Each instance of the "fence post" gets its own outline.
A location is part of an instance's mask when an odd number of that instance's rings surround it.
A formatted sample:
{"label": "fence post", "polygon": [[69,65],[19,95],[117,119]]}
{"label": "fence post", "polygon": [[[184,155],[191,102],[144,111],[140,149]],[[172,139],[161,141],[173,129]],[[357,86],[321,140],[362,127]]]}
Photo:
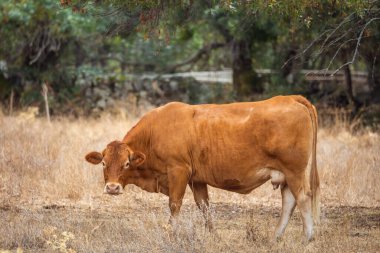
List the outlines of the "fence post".
{"label": "fence post", "polygon": [[44,99],[45,105],[46,116],[49,123],[51,122],[50,119],[49,105],[48,100],[48,92],[47,81],[45,81],[42,86],[42,94]]}

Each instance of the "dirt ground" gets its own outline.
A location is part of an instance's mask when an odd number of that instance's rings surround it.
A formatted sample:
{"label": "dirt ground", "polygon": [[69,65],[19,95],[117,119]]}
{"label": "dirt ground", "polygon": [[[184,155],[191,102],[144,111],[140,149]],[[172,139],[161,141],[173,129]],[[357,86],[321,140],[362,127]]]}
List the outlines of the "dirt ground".
{"label": "dirt ground", "polygon": [[165,201],[151,203],[140,200],[134,205],[129,207],[124,205],[110,196],[95,200],[89,205],[74,203],[37,205],[31,206],[4,205],[0,206],[1,225],[0,230],[0,249],[7,249],[16,252],[17,248],[26,252],[221,252],[380,252],[380,208],[351,207],[343,206],[336,207],[328,206],[323,206],[321,223],[316,229],[315,240],[308,244],[303,243],[302,224],[298,211],[294,214],[283,239],[277,242],[272,241],[271,237],[280,215],[280,205],[253,204],[249,207],[232,203],[212,203],[211,211],[213,219],[214,230],[210,232],[204,228],[204,221],[194,204],[189,201],[183,206],[179,223],[173,226],[168,225],[168,209]]}

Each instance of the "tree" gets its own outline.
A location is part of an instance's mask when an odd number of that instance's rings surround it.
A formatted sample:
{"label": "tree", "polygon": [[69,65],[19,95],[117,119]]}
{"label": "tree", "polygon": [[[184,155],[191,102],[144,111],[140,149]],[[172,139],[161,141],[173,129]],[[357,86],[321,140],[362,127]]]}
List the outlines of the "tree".
{"label": "tree", "polygon": [[[73,72],[71,69],[74,61],[79,65],[80,57],[83,53],[79,41],[85,40],[87,35],[92,31],[98,33],[102,31],[102,25],[94,26],[91,17],[80,16],[75,14],[68,10],[60,9],[56,1],[52,0],[43,0],[38,2],[28,1],[2,1],[0,4],[0,18],[1,22],[0,37],[2,38],[0,50],[0,59],[6,67],[0,73],[0,75],[10,83],[2,85],[7,87],[8,92],[3,93],[3,96],[9,94],[11,89],[15,90],[17,95],[24,103],[28,104],[28,97],[36,101],[36,97],[40,97],[39,88],[44,80],[48,80],[52,84],[55,89],[72,84],[72,79],[76,77],[67,73]],[[24,88],[28,85],[35,88],[28,90],[35,95],[24,97]],[[66,54],[71,51],[75,51],[77,54]]]}
{"label": "tree", "polygon": [[[259,92],[263,90],[259,79],[254,70],[255,68],[253,58],[255,54],[254,50],[262,50],[259,45],[264,46],[268,42],[281,45],[288,49],[286,60],[295,58],[293,56],[298,49],[293,39],[293,47],[285,42],[278,41],[285,37],[289,38],[288,29],[304,31],[305,39],[315,33],[316,29],[322,28],[321,24],[325,24],[326,19],[335,24],[345,17],[345,13],[351,11],[360,12],[369,6],[361,1],[308,1],[304,0],[282,1],[211,1],[207,0],[189,1],[121,1],[110,0],[97,5],[110,10],[102,15],[113,21],[109,34],[118,34],[123,33],[130,34],[136,31],[143,33],[145,37],[166,36],[174,31],[184,30],[193,35],[200,25],[208,28],[203,30],[216,36],[209,40],[188,58],[172,65],[168,70],[172,71],[187,65],[193,65],[197,61],[204,58],[208,58],[213,50],[223,48],[228,51],[229,63],[233,71],[233,83],[237,94],[241,96],[253,92]],[[85,8],[87,1],[63,1],[64,5],[73,6],[77,8]],[[191,21],[196,26],[188,26]],[[299,35],[291,32],[294,37]],[[191,40],[192,36],[187,39]]]}
{"label": "tree", "polygon": [[[310,17],[317,18],[326,22],[319,24],[313,21],[312,27],[315,31],[313,32],[314,36],[307,41],[304,42],[305,46],[299,50],[297,54],[292,57],[284,64],[305,58],[314,62],[319,61],[321,71],[333,70],[333,75],[342,70],[344,71],[346,78],[348,100],[353,106],[354,115],[362,105],[362,102],[355,98],[352,89],[351,71],[349,66],[360,67],[360,63],[364,63],[369,73],[369,83],[372,90],[372,102],[379,102],[380,92],[380,83],[378,71],[373,71],[380,68],[379,59],[380,55],[380,1],[350,1],[342,5],[338,2],[328,2],[320,5],[327,11],[322,12],[317,9],[309,13]],[[306,33],[311,34],[308,30]]]}
{"label": "tree", "polygon": [[[289,93],[302,86],[297,92],[304,92],[307,88],[297,73],[299,69],[324,68],[337,69],[343,65],[348,81],[352,69],[368,67],[373,95],[379,88],[379,77],[377,71],[379,60],[379,24],[378,17],[379,1],[368,2],[335,0],[319,1],[300,0],[282,1],[220,1],[208,0],[186,1],[125,1],[117,0],[95,1],[73,0],[44,0],[35,2],[19,0],[0,2],[0,35],[2,39],[0,50],[0,97],[9,99],[12,88],[16,103],[30,104],[40,99],[40,86],[45,80],[49,81],[52,97],[60,105],[73,98],[80,98],[84,87],[97,85],[100,80],[111,79],[112,83],[125,80],[127,73],[152,72],[170,72],[194,70],[213,70],[228,67],[233,70],[233,83],[239,99],[250,99],[253,94],[279,87],[273,94]],[[281,73],[282,77],[262,78],[255,71],[261,68],[269,68]],[[352,92],[351,85],[347,82],[348,99],[354,104],[357,99]]]}
{"label": "tree", "polygon": [[[268,20],[265,22],[257,22],[257,15],[251,13],[247,6],[237,2],[231,3],[230,7],[227,2],[219,4],[212,1],[196,1],[172,3],[164,1],[141,1],[135,2],[107,1],[102,3],[103,9],[108,9],[103,6],[111,3],[115,7],[107,13],[103,13],[103,16],[109,17],[114,22],[108,34],[119,34],[125,32],[128,36],[134,30],[144,34],[145,37],[161,36],[159,31],[164,31],[166,39],[173,30],[177,32],[181,30],[192,34],[185,39],[190,40],[195,33],[194,30],[199,30],[198,26],[200,25],[208,27],[202,31],[217,35],[209,41],[205,40],[205,44],[199,48],[197,52],[187,59],[181,61],[168,66],[167,70],[172,71],[187,65],[193,64],[204,57],[208,58],[213,50],[218,49],[223,47],[228,50],[233,72],[233,84],[238,95],[248,94],[252,92],[261,92],[262,88],[254,71],[252,64],[252,54],[251,50],[255,42],[260,42],[273,39],[275,29],[267,29],[267,26],[276,25]],[[85,8],[87,2],[81,1],[74,2],[64,1],[63,6],[82,6],[74,8]],[[191,26],[187,24],[192,21],[197,25]]]}

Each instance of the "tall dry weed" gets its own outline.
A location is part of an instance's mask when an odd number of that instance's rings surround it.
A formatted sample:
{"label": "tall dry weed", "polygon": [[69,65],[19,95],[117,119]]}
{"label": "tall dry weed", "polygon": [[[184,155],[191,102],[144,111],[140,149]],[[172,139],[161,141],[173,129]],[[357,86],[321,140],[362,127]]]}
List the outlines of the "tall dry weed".
{"label": "tall dry weed", "polygon": [[[103,178],[101,168],[88,165],[83,158],[87,152],[94,150],[101,151],[109,141],[122,138],[136,121],[104,116],[100,119],[80,120],[54,119],[50,125],[43,119],[28,121],[15,117],[4,117],[0,129],[0,186],[1,202],[11,202],[24,201],[32,203],[64,199],[85,202],[97,197],[102,197]],[[378,133],[369,131],[353,134],[345,127],[334,126],[334,128],[321,128],[318,135],[318,169],[321,177],[322,197],[322,202],[343,205],[379,206],[380,200],[380,185],[376,181],[380,174],[380,137]],[[279,191],[273,191],[268,183],[248,195],[241,195],[211,188],[210,195],[211,201],[222,202],[227,199],[231,202],[246,204],[259,201],[277,203],[280,199]],[[134,187],[128,197],[138,198],[142,196],[153,201],[166,198],[155,194],[148,194]],[[187,198],[191,201],[191,194],[187,193]]]}
{"label": "tall dry weed", "polygon": [[[190,191],[186,192],[179,222],[175,227],[168,227],[167,223],[169,215],[167,196],[145,192],[134,185],[128,185],[123,196],[113,197],[102,193],[104,182],[101,168],[87,164],[83,158],[86,153],[93,150],[101,151],[113,139],[121,139],[137,120],[104,116],[99,119],[84,120],[55,119],[49,124],[41,118],[31,121],[15,117],[4,117],[0,129],[0,249],[25,249],[29,252],[247,252],[254,250],[260,252],[354,252],[359,251],[376,252],[379,246],[375,239],[379,232],[376,222],[380,200],[378,179],[380,175],[380,135],[367,130],[352,134],[348,127],[321,128],[318,135],[318,167],[321,179],[323,211],[322,224],[316,231],[317,241],[306,246],[302,242],[302,223],[298,212],[293,216],[283,241],[272,243],[270,239],[280,213],[280,192],[273,190],[270,182],[246,195],[210,188],[211,213],[216,230],[211,233],[206,230],[201,213],[197,210]],[[372,207],[372,209],[340,209],[336,211],[326,206],[338,206],[343,205]]]}

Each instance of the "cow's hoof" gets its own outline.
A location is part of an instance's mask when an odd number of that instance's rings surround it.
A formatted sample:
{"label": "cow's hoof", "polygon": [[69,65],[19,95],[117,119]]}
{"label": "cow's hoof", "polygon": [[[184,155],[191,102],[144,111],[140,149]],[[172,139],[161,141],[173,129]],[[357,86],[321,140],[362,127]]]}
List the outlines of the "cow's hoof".
{"label": "cow's hoof", "polygon": [[172,231],[172,225],[169,223],[165,223],[167,224],[163,224],[163,226],[162,226],[165,231]]}
{"label": "cow's hoof", "polygon": [[272,238],[272,242],[275,243],[281,242],[283,238],[283,236],[281,235],[275,234]]}
{"label": "cow's hoof", "polygon": [[313,235],[309,235],[305,238],[304,243],[306,245],[315,240],[314,236]]}
{"label": "cow's hoof", "polygon": [[214,230],[213,224],[210,222],[206,222],[205,227],[208,232],[212,233]]}

